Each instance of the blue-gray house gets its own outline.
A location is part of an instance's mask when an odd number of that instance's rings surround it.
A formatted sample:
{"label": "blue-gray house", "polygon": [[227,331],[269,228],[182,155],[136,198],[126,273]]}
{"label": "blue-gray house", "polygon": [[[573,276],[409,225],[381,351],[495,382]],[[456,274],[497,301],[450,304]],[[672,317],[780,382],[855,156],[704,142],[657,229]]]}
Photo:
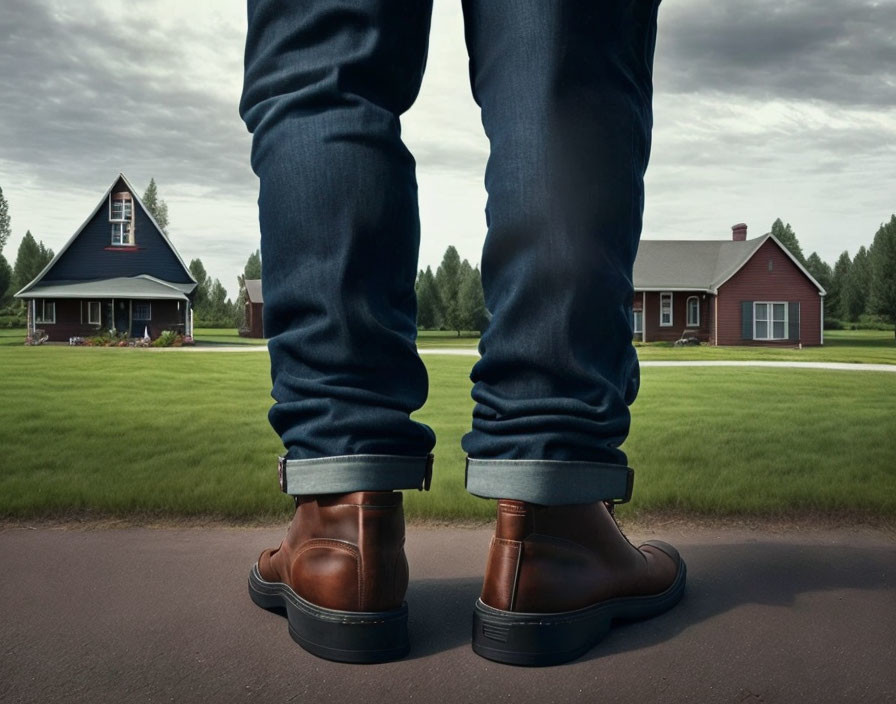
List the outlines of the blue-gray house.
{"label": "blue-gray house", "polygon": [[127,179],[121,173],[84,223],[37,276],[14,296],[28,302],[28,337],[32,337],[36,329],[43,330],[50,341],[64,341],[74,336],[86,337],[107,330],[129,333],[133,337],[143,337],[146,331],[154,339],[164,330],[174,330],[192,336],[192,299],[197,283],[171,242],[152,217]]}

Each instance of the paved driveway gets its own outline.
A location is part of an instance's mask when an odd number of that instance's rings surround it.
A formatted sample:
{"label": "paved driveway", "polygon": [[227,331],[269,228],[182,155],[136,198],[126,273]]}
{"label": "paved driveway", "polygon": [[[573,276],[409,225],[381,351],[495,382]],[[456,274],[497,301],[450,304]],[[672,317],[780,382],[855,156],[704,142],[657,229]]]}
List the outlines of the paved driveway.
{"label": "paved driveway", "polygon": [[677,544],[689,566],[689,591],[676,609],[651,621],[620,627],[582,660],[556,668],[525,669],[496,664],[476,657],[469,648],[471,606],[478,593],[490,531],[481,529],[410,527],[408,536],[412,653],[404,661],[374,666],[342,665],[316,659],[292,643],[284,619],[253,606],[246,593],[246,575],[259,550],[280,540],[283,528],[141,528],[80,530],[12,527],[0,531],[0,648],[0,702],[55,702],[315,702],[613,702],[896,702],[896,543],[890,534],[872,530],[809,530],[778,532],[677,528],[657,532]]}

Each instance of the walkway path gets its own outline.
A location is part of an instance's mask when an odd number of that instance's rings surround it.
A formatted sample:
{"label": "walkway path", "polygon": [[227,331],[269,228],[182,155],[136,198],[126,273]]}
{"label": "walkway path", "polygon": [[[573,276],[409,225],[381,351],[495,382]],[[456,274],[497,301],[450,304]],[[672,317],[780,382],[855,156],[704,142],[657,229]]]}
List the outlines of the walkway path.
{"label": "walkway path", "polygon": [[[821,369],[855,371],[872,371],[896,373],[896,364],[849,363],[833,362],[805,362],[781,360],[772,361],[750,360],[649,360],[640,362],[640,367],[757,367]],[[238,345],[204,346],[200,345],[195,347],[183,347],[178,349],[196,352],[267,352],[265,345]],[[476,348],[422,348],[417,351],[422,355],[480,356]],[[175,348],[153,348],[161,351]]]}
{"label": "walkway path", "polygon": [[283,617],[257,609],[247,597],[246,574],[261,548],[279,543],[284,528],[139,528],[78,530],[16,527],[0,530],[0,701],[12,703],[197,702],[365,702],[369,704],[499,702],[673,702],[896,702],[896,542],[891,534],[868,529],[753,532],[745,530],[664,528],[656,533],[677,545],[688,565],[689,588],[680,606],[654,620],[615,628],[602,643],[579,661],[556,668],[526,669],[496,664],[477,657],[469,648],[471,609],[480,589],[489,529],[410,527],[408,535],[412,653],[404,661],[374,666],[341,665],[314,658],[292,643]]}

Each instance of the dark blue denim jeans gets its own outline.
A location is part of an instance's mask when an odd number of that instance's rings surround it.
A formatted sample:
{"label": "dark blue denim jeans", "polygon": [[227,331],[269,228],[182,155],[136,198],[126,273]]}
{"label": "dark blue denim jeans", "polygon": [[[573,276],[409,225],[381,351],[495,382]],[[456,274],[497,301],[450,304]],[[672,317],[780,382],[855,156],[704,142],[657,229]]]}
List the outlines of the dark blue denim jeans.
{"label": "dark blue denim jeans", "polygon": [[[471,84],[491,147],[485,178],[487,230],[481,264],[486,306],[493,316],[479,343],[480,358],[472,368],[474,406],[471,429],[461,440],[467,456],[467,489],[476,495],[557,504],[625,498],[632,475],[622,450],[640,380],[637,359],[631,340],[632,269],[641,230],[643,182],[650,146],[653,54],[658,0],[463,0]],[[420,234],[414,159],[400,138],[400,117],[417,97],[426,62],[431,4],[425,0],[250,0],[241,114],[253,135],[252,166],[258,176],[265,328],[269,341],[274,399],[269,418],[287,450],[281,469],[287,493],[305,494],[420,487],[436,440],[431,428],[408,417],[426,401],[429,379],[416,349],[416,278]]]}

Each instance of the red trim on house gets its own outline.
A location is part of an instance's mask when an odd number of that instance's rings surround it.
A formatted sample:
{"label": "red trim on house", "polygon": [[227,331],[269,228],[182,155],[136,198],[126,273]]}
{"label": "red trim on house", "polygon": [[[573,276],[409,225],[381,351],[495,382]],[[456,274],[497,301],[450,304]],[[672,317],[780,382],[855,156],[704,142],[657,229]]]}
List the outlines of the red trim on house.
{"label": "red trim on house", "polygon": [[138,251],[146,248],[142,248],[137,246],[114,246],[110,246],[104,247],[104,251],[125,251],[129,252]]}

